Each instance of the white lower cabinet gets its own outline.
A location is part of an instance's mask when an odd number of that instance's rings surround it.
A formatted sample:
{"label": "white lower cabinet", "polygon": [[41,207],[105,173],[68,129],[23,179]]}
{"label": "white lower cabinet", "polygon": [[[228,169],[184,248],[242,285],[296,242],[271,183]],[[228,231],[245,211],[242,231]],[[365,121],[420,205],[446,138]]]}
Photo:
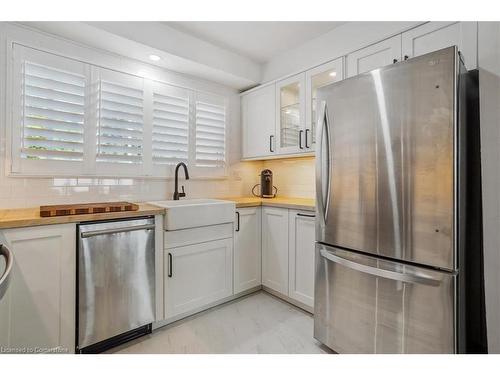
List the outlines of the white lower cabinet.
{"label": "white lower cabinet", "polygon": [[233,241],[232,237],[220,240],[212,241],[167,249],[164,254],[165,292],[164,298],[165,308],[165,319],[170,319],[176,316],[196,311],[205,306],[232,295],[233,287],[232,267]]}
{"label": "white lower cabinet", "polygon": [[312,308],[314,305],[314,287],[315,265],[314,261],[315,249],[315,216],[313,212],[305,211],[289,210],[289,297],[298,301]]}
{"label": "white lower cabinet", "polygon": [[303,211],[281,208],[262,207],[262,285],[278,293],[292,303],[311,311],[314,306],[314,286],[315,268],[314,264],[315,248],[315,216],[313,211]]}
{"label": "white lower cabinet", "polygon": [[276,291],[284,295],[288,295],[288,209],[268,207],[262,207],[262,284],[267,287]]}
{"label": "white lower cabinet", "polygon": [[0,231],[1,240],[14,254],[14,261],[9,289],[0,303],[0,348],[27,353],[50,352],[74,353],[75,337],[76,263],[76,224],[64,224],[10,229]]}
{"label": "white lower cabinet", "polygon": [[236,211],[236,220],[234,240],[234,293],[237,294],[261,285],[261,207],[252,207],[250,208],[241,208]]}

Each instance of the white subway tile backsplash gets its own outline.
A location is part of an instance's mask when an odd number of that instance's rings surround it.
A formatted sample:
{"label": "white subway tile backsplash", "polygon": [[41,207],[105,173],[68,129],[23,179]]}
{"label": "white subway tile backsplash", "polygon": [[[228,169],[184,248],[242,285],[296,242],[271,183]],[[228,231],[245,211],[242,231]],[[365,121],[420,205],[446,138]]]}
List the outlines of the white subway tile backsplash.
{"label": "white subway tile backsplash", "polygon": [[[109,201],[118,200],[141,201],[147,201],[171,199],[174,188],[174,179],[163,180],[159,179],[110,178],[77,177],[73,178],[15,178],[0,175],[0,208],[19,208],[50,204],[62,204]],[[299,158],[294,159],[242,162],[237,162],[230,165],[227,179],[193,179],[186,181],[181,177],[180,185],[184,185],[188,197],[194,198],[207,197],[212,198],[228,196],[250,196],[252,187],[260,181],[259,172],[264,169],[269,169],[273,170],[274,185],[278,187],[278,195],[302,198],[314,198],[315,194],[314,169],[314,158]]]}
{"label": "white subway tile backsplash", "polygon": [[308,157],[306,158],[281,159],[275,160],[268,160],[263,163],[263,169],[269,169],[273,171],[273,183],[278,189],[278,195],[282,196],[302,198],[315,198],[315,157]]}

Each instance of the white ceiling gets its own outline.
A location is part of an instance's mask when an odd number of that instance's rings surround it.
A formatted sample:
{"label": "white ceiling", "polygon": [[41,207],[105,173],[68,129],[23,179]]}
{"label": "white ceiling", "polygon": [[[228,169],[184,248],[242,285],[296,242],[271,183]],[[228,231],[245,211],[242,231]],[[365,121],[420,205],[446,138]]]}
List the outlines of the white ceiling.
{"label": "white ceiling", "polygon": [[259,63],[264,63],[283,52],[338,27],[347,22],[264,22],[254,21],[248,22],[236,21],[232,22],[228,21],[184,21],[180,22],[165,22],[169,26],[210,43],[237,53]]}

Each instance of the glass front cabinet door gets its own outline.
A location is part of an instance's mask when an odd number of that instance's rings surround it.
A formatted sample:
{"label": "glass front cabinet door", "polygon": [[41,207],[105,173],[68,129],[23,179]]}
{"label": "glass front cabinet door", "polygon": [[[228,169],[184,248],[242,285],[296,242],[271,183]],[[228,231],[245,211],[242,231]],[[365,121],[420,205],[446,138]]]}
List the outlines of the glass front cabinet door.
{"label": "glass front cabinet door", "polygon": [[306,97],[305,114],[304,145],[306,152],[314,151],[316,142],[317,118],[317,92],[319,88],[343,79],[343,58],[339,58],[330,62],[329,62],[307,71],[305,79],[306,81]]}
{"label": "glass front cabinet door", "polygon": [[277,92],[276,94],[277,108],[276,121],[278,125],[277,130],[277,148],[280,154],[287,154],[303,152],[305,149],[305,84],[305,72],[277,82],[276,87]]}

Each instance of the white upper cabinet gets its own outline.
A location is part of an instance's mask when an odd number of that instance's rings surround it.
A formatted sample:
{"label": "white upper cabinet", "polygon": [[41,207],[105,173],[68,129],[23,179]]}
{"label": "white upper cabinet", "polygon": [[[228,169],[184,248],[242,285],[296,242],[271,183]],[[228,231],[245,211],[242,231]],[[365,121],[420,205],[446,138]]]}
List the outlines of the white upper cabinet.
{"label": "white upper cabinet", "polygon": [[405,59],[415,57],[421,55],[454,45],[458,46],[459,50],[462,53],[467,69],[473,69],[477,67],[477,22],[430,22],[408,31],[402,34],[402,54]]}
{"label": "white upper cabinet", "polygon": [[371,70],[397,62],[401,60],[401,35],[397,35],[395,36],[354,52],[347,55],[347,77],[352,77],[367,72]]}
{"label": "white upper cabinet", "polygon": [[277,150],[279,154],[291,154],[305,151],[305,72],[280,81],[276,85],[276,98]]}
{"label": "white upper cabinet", "polygon": [[314,257],[315,259],[315,216],[314,212],[305,211],[289,210],[289,297],[294,299],[312,308],[314,307],[314,288],[315,266]]}
{"label": "white upper cabinet", "polygon": [[339,81],[343,79],[343,57],[337,59],[307,71],[306,74],[306,93],[305,116],[304,146],[306,151],[312,151],[315,149],[316,137],[317,105],[316,101],[318,89],[329,84]]}
{"label": "white upper cabinet", "polygon": [[267,287],[284,295],[288,295],[288,209],[268,207],[262,207],[262,284]]}
{"label": "white upper cabinet", "polygon": [[2,241],[14,253],[14,261],[9,288],[0,303],[0,347],[25,350],[29,353],[48,352],[74,353],[75,345],[76,257],[76,224],[62,224],[32,227],[8,229],[1,232]]}
{"label": "white upper cabinet", "polygon": [[242,158],[248,158],[264,157],[276,154],[276,138],[275,129],[276,113],[275,84],[262,87],[241,97],[242,117]]}
{"label": "white upper cabinet", "polygon": [[234,293],[236,294],[261,285],[261,207],[237,208],[236,217],[234,244]]}

